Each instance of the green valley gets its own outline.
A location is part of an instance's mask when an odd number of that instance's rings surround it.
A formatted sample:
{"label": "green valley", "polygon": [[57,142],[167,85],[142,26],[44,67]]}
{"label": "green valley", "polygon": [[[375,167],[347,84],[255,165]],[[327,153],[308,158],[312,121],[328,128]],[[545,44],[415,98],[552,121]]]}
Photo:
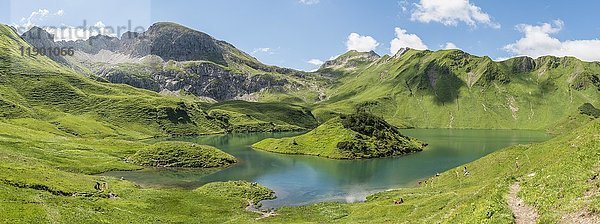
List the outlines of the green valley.
{"label": "green valley", "polygon": [[[128,32],[121,35],[95,33],[86,39],[66,39],[36,25],[25,31],[0,23],[0,223],[430,223],[599,223],[600,215],[600,62],[568,56],[515,57],[498,60],[457,49],[421,50],[404,47],[394,54],[380,56],[362,45],[380,46],[372,37],[351,33],[346,44],[348,51],[324,62],[315,58],[307,62],[320,68],[306,71],[264,64],[257,57],[262,54],[283,62],[287,53],[279,52],[273,47],[261,47],[246,53],[234,45],[175,22],[155,22],[142,32]],[[75,54],[47,56],[22,54],[22,48],[73,48]],[[61,17],[64,12],[49,13],[42,10],[30,16]],[[259,30],[249,17],[239,28]],[[402,33],[398,29],[389,47],[393,50]],[[293,1],[312,8],[320,1]],[[239,35],[249,39],[260,39],[242,31]],[[449,20],[447,26],[463,20]],[[539,30],[523,28],[523,33]],[[576,40],[560,44],[580,43]]]}

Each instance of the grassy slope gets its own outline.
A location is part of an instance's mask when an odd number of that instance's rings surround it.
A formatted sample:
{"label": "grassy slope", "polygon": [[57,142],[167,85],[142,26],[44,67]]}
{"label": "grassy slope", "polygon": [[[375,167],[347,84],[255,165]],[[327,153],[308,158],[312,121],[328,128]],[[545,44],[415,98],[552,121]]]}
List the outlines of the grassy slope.
{"label": "grassy slope", "polygon": [[[234,221],[239,222],[250,222],[258,215],[243,210],[249,201],[272,198],[272,192],[266,188],[242,182],[212,183],[193,191],[173,189],[142,189],[130,182],[119,180],[115,178],[89,175],[112,170],[124,170],[139,169],[140,167],[124,162],[126,157],[149,146],[138,141],[130,141],[111,138],[100,139],[76,136],[64,131],[49,123],[29,118],[0,121],[0,186],[0,223],[37,223],[41,222],[62,223],[93,223],[104,222],[121,223],[182,222],[189,223]],[[94,189],[95,182],[108,183],[109,189],[105,191],[98,191]],[[110,193],[118,195],[116,199],[108,198]]]}
{"label": "grassy slope", "polygon": [[[86,137],[112,137],[143,138],[159,135],[186,135],[222,133],[226,131],[235,131],[238,123],[227,124],[209,115],[206,111],[205,104],[193,98],[185,97],[164,96],[154,92],[133,88],[126,85],[118,85],[93,81],[65,67],[59,65],[45,57],[22,57],[18,51],[19,46],[29,46],[7,26],[1,25],[0,30],[0,60],[0,114],[4,119],[29,118],[49,122],[60,128],[77,136]],[[303,108],[274,103],[265,106],[253,103],[247,103],[246,107],[260,108],[247,116],[261,118],[245,120],[245,125],[256,127],[248,131],[281,130],[288,130],[295,124],[305,128],[310,122],[315,123],[314,118]],[[280,119],[292,120],[288,117],[298,117],[303,123],[288,124]],[[261,113],[271,113],[270,108],[278,108],[277,112],[281,115],[275,118]],[[225,111],[245,116],[244,112],[234,108],[230,111],[223,107]],[[280,124],[275,127],[269,123]]]}
{"label": "grassy slope", "polygon": [[372,110],[397,126],[411,126],[423,128],[483,128],[506,129],[545,129],[574,111],[586,101],[597,106],[600,92],[591,80],[591,76],[600,74],[600,63],[590,63],[567,57],[563,58],[545,57],[534,60],[535,66],[531,71],[522,68],[524,58],[517,58],[502,62],[495,62],[486,57],[476,57],[457,50],[444,50],[435,52],[410,50],[399,57],[384,57],[370,64],[342,73],[337,83],[331,87],[327,94],[330,99],[315,106],[313,113],[321,120],[326,120],[339,112],[350,113],[356,105],[368,102],[376,103]]}
{"label": "grassy slope", "polygon": [[128,159],[133,163],[143,166],[166,167],[181,167],[204,168],[220,167],[227,166],[236,162],[236,158],[213,147],[183,142],[159,142],[138,151]]}
{"label": "grassy slope", "polygon": [[[467,165],[470,175],[464,177],[461,166],[443,173],[438,177],[429,178],[425,186],[394,190],[369,196],[367,202],[351,204],[331,203],[323,203],[309,206],[284,208],[279,211],[280,215],[267,220],[273,222],[333,222],[346,223],[350,222],[431,223],[510,223],[514,219],[506,201],[509,187],[516,182],[521,182],[521,189],[518,195],[537,209],[540,215],[539,222],[552,223],[560,220],[562,216],[580,211],[591,215],[600,216],[600,180],[589,181],[592,177],[600,172],[600,134],[600,120],[595,120],[587,125],[569,133],[543,143],[514,146],[500,150]],[[404,204],[396,205],[393,201],[404,198]],[[519,169],[515,167],[518,159]]]}
{"label": "grassy slope", "polygon": [[[196,191],[141,189],[129,182],[104,177],[87,175],[116,169],[123,170],[140,168],[122,161],[146,144],[126,140],[144,138],[156,135],[222,132],[223,128],[196,103],[124,86],[91,81],[44,58],[21,58],[17,47],[27,45],[6,26],[0,27],[0,154],[0,222],[66,222],[91,223],[115,221],[126,223],[133,222],[251,222],[257,215],[243,211],[246,200],[256,199],[256,194],[252,193],[245,199],[238,194],[230,195],[212,194],[214,188],[223,189],[227,192],[248,192],[248,184],[226,183],[211,184],[209,190],[201,189]],[[589,187],[584,180],[597,171],[598,145],[598,121],[566,136],[539,145],[511,147],[469,165],[472,175],[465,178],[452,178],[453,172],[444,173],[431,189],[408,189],[377,194],[367,203],[347,205],[343,204],[323,204],[306,207],[284,209],[281,216],[271,221],[333,221],[335,217],[348,221],[378,221],[393,220],[401,217],[438,219],[448,213],[449,222],[478,219],[490,214],[494,220],[506,221],[511,217],[502,201],[508,185],[516,179],[522,179],[522,196],[530,203],[535,202],[545,220],[554,220],[559,216],[549,211],[555,204],[558,213],[587,207],[594,212],[599,210],[597,195],[573,200]],[[544,116],[524,124],[553,120],[555,113],[562,114],[575,106],[564,106],[558,98],[547,101],[544,105],[555,104],[557,108],[542,107],[533,111]],[[110,192],[118,195],[119,199],[107,199],[108,192],[95,192],[93,186],[97,181],[110,183]],[[346,102],[352,105],[366,99],[380,99],[382,89],[363,94]],[[572,93],[574,105],[582,101],[595,102],[587,90]],[[543,92],[543,96],[566,96],[564,87],[560,84],[561,91]],[[521,171],[511,171],[516,156],[523,160]],[[403,206],[391,206],[391,200],[403,197],[408,200]],[[252,192],[259,192],[259,198],[268,198],[264,189],[250,185]],[[498,120],[494,117],[487,122],[484,118],[477,120],[485,125]],[[321,111],[347,107],[333,104],[332,108],[322,107]],[[530,172],[536,172],[536,177],[526,177]],[[434,118],[433,125],[444,119]],[[511,117],[505,112],[498,112],[504,117]],[[548,164],[544,164],[547,158],[554,159]],[[564,183],[574,183],[563,189]],[[76,194],[81,196],[62,196]]]}
{"label": "grassy slope", "polygon": [[[130,182],[112,178],[90,175],[113,170],[130,170],[142,168],[125,162],[126,158],[148,145],[136,140],[160,135],[183,134],[219,133],[224,131],[222,123],[209,116],[202,108],[202,104],[189,99],[169,97],[123,85],[110,84],[93,81],[57,64],[45,57],[20,57],[19,46],[29,46],[7,26],[0,25],[0,110],[0,190],[0,223],[24,223],[41,222],[78,223],[119,222],[127,223],[170,222],[197,222],[251,221],[258,215],[242,210],[248,200],[272,197],[271,192],[259,186],[242,183],[216,183],[209,185],[230,192],[255,192],[248,195],[223,195],[201,188],[196,191],[141,189]],[[108,191],[96,191],[93,186],[97,182],[108,182],[110,187]],[[109,193],[118,195],[118,199],[108,199]]]}
{"label": "grassy slope", "polygon": [[251,146],[255,149],[273,152],[289,154],[299,154],[312,155],[340,159],[348,158],[348,155],[337,149],[337,143],[341,141],[350,141],[356,134],[356,132],[344,128],[339,118],[335,118],[328,121],[306,134],[300,136],[288,138],[275,139],[269,138],[254,144]]}
{"label": "grassy slope", "polygon": [[[123,85],[118,85],[96,82],[80,75],[65,67],[59,65],[45,57],[22,57],[18,51],[19,46],[29,46],[7,26],[0,25],[0,46],[2,50],[0,54],[0,106],[8,109],[3,112],[5,119],[28,118],[50,122],[70,132],[74,135],[117,135],[133,138],[146,137],[163,134],[185,134],[218,133],[223,131],[218,122],[211,120],[209,116],[195,106],[195,102],[190,101],[184,102],[179,98],[163,96],[153,92],[137,89]],[[104,133],[88,133],[93,130]]]}
{"label": "grassy slope", "polygon": [[290,104],[280,103],[260,103],[241,101],[229,101],[209,105],[206,110],[214,117],[228,120],[229,128],[233,131],[242,132],[246,130],[272,131],[275,130],[303,130],[313,128],[317,126],[317,122],[311,113],[309,109],[304,107]]}

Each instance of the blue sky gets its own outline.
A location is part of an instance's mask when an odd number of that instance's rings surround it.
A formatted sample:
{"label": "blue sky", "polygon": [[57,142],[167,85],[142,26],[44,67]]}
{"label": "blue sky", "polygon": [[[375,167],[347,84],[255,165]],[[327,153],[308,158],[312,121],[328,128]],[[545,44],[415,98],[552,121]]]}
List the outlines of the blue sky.
{"label": "blue sky", "polygon": [[489,56],[495,60],[518,55],[529,55],[534,57],[550,54],[560,56],[571,55],[589,61],[600,60],[600,13],[600,2],[591,0],[572,1],[510,0],[501,1],[465,0],[390,0],[368,1],[330,0],[233,0],[204,1],[164,0],[102,1],[49,0],[44,1],[26,0],[0,0],[0,22],[12,25],[34,24],[40,26],[81,26],[84,19],[90,26],[99,23],[105,26],[125,26],[131,20],[134,26],[147,27],[156,21],[172,21],[207,33],[217,38],[231,43],[256,57],[264,63],[305,70],[315,69],[319,61],[325,61],[350,49],[373,50],[380,54],[390,54],[399,47],[425,48],[435,50],[447,47],[448,43],[472,54]]}

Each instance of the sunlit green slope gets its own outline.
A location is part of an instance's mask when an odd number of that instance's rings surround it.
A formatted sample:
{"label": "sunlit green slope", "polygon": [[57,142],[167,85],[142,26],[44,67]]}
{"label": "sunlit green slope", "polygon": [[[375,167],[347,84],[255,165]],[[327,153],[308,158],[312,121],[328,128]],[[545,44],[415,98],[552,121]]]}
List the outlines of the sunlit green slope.
{"label": "sunlit green slope", "polygon": [[[358,105],[367,103],[375,113],[381,115],[394,124],[426,128],[477,128],[544,129],[577,110],[584,103],[598,104],[600,97],[600,62],[584,62],[572,57],[559,58],[550,56],[533,59],[526,57],[519,57],[500,62],[493,61],[488,57],[477,57],[459,50],[423,51],[409,49],[394,56],[373,57],[371,53],[350,52],[327,64],[319,72],[336,76],[339,80],[327,92],[329,99],[317,105],[314,113],[320,120],[325,120],[339,112],[350,112]],[[356,54],[364,54],[360,58]]]}
{"label": "sunlit green slope", "polygon": [[[543,143],[514,146],[500,150],[480,159],[464,165],[470,174],[464,175],[462,166],[443,173],[438,177],[432,177],[425,180],[420,187],[401,189],[384,192],[369,196],[367,202],[350,204],[336,203],[322,203],[308,206],[284,208],[279,211],[279,215],[266,221],[272,222],[353,223],[514,223],[513,212],[508,205],[509,188],[518,182],[521,187],[516,195],[534,208],[539,216],[537,220],[541,223],[555,223],[561,221],[568,223],[597,219],[600,215],[600,180],[598,176],[600,172],[600,137],[600,120],[596,120],[569,133]],[[401,198],[403,203],[397,203]]]}
{"label": "sunlit green slope", "polygon": [[[212,116],[207,112],[207,105],[192,97],[180,97],[168,96],[127,86],[94,81],[52,61],[48,57],[38,57],[21,56],[19,48],[30,46],[8,26],[0,25],[0,97],[1,119],[30,118],[50,123],[64,131],[77,136],[100,137],[128,136],[136,138],[160,135],[185,135],[219,133],[231,131],[248,131],[243,125],[251,125],[255,127],[249,131],[273,131],[308,128],[310,125],[289,124],[276,118],[255,114],[246,116],[249,120],[242,124],[235,120],[228,121]],[[300,108],[286,104],[279,104],[279,114],[291,113],[298,119],[313,120],[311,113],[306,113]],[[263,105],[248,104],[258,108]]]}

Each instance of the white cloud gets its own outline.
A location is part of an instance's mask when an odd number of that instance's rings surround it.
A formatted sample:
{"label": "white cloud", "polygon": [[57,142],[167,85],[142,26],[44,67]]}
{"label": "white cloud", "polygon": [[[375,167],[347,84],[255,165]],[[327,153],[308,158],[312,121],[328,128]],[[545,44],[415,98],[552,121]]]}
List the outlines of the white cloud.
{"label": "white cloud", "polygon": [[334,60],[341,56],[341,54],[336,55],[332,56],[327,60]]}
{"label": "white cloud", "polygon": [[403,1],[399,1],[398,4],[402,11],[404,13],[408,12],[408,8],[410,4],[407,0],[401,0]]}
{"label": "white cloud", "polygon": [[320,0],[299,0],[298,2],[305,5],[312,5],[320,3]]}
{"label": "white cloud", "polygon": [[393,39],[390,43],[390,51],[391,55],[395,55],[401,48],[410,48],[414,49],[423,50],[428,49],[428,48],[423,42],[420,37],[419,37],[415,34],[408,34],[407,31],[397,27],[396,26],[395,31],[396,38]]}
{"label": "white cloud", "polygon": [[318,59],[312,59],[308,61],[307,62],[307,63],[317,66],[319,66],[323,64],[324,62]]}
{"label": "white cloud", "polygon": [[434,22],[442,23],[447,26],[457,26],[459,22],[463,22],[471,27],[475,27],[479,24],[483,24],[495,28],[500,28],[500,24],[493,22],[491,18],[487,13],[483,12],[481,8],[473,4],[471,4],[469,0],[420,0],[419,4],[415,4],[415,8],[411,16],[411,20],[427,23]]}
{"label": "white cloud", "polygon": [[252,54],[263,53],[274,54],[273,50],[271,48],[265,47],[263,48],[255,48],[252,52]]}
{"label": "white cloud", "polygon": [[506,45],[503,49],[508,52],[518,55],[524,55],[536,58],[544,55],[563,56],[573,56],[586,61],[600,61],[600,39],[582,40],[569,40],[563,41],[551,36],[561,31],[564,25],[564,22],[560,20],[556,20],[551,23],[544,23],[540,25],[535,25],[523,24],[517,25],[517,30],[523,33],[525,36],[514,43]]}
{"label": "white cloud", "polygon": [[22,17],[19,24],[13,24],[18,28],[29,29],[37,25],[44,20],[44,19],[48,17],[59,16],[63,16],[65,11],[61,9],[54,13],[52,13],[47,9],[38,9],[37,11],[33,11],[28,17]]}
{"label": "white cloud", "polygon": [[443,47],[445,49],[461,49],[459,48],[455,45],[455,44],[451,42],[447,42]]}
{"label": "white cloud", "polygon": [[355,50],[359,52],[368,52],[376,49],[379,45],[379,44],[373,37],[369,36],[362,36],[356,33],[351,33],[348,37],[346,44],[347,48],[347,50]]}
{"label": "white cloud", "polygon": [[[87,39],[92,36],[95,36],[99,34],[110,36],[115,36],[113,27],[107,27],[102,21],[98,21],[92,26],[87,26],[84,20],[84,25],[76,27],[63,25],[59,27],[53,27],[49,26],[41,27],[48,32],[54,35],[56,41],[65,40],[78,40]],[[29,30],[35,26],[42,26],[39,24],[48,18],[55,17],[59,17],[65,14],[64,10],[60,9],[53,13],[47,9],[39,9],[33,12],[27,17],[23,17],[20,19],[19,24],[14,24],[14,26],[20,34],[21,34]]]}

